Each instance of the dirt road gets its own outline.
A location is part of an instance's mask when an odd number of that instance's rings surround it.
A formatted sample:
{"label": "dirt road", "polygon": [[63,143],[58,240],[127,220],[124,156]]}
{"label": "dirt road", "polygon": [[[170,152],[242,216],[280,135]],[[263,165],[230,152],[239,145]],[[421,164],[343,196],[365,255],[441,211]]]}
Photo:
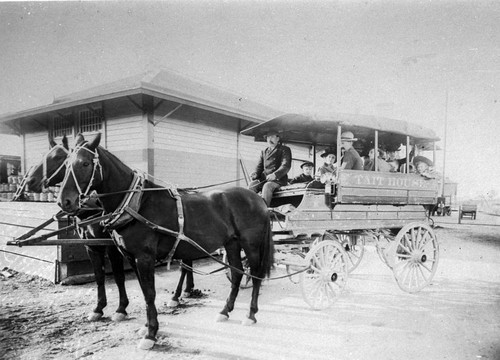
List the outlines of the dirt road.
{"label": "dirt road", "polygon": [[[108,305],[104,319],[95,323],[87,322],[86,316],[93,306],[96,294],[94,285],[65,286],[57,285],[23,274],[16,274],[8,279],[0,277],[0,359],[194,359],[198,360],[213,359],[407,359],[500,359],[500,226],[471,225],[472,220],[459,225],[448,219],[447,224],[438,219],[440,226],[435,230],[440,242],[441,256],[438,271],[431,286],[414,295],[404,293],[398,288],[388,267],[380,261],[373,245],[368,246],[362,263],[349,278],[345,293],[332,308],[322,311],[311,311],[302,299],[300,287],[285,279],[267,282],[262,289],[257,325],[250,327],[240,326],[250,302],[250,290],[241,290],[235,310],[227,323],[216,323],[214,319],[221,308],[229,289],[225,275],[195,276],[196,285],[204,294],[202,298],[188,299],[179,309],[171,310],[166,305],[179,274],[159,267],[157,275],[157,305],[159,310],[160,330],[158,343],[150,352],[135,349],[139,338],[137,331],[145,322],[144,302],[134,274],[127,274],[127,289],[130,297],[129,320],[115,324],[109,319],[117,304],[117,292],[110,276],[107,281]],[[216,264],[207,263],[198,266],[204,271],[216,268]],[[274,275],[282,274],[284,269],[278,268]]]}

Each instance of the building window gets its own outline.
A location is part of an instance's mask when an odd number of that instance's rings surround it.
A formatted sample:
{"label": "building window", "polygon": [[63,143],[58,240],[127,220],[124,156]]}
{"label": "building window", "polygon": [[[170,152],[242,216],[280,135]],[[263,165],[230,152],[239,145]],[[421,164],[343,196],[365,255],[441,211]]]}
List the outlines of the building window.
{"label": "building window", "polygon": [[73,118],[71,114],[61,116],[61,115],[54,116],[53,120],[52,133],[52,137],[55,138],[65,136],[63,135],[72,136],[73,134]]}
{"label": "building window", "polygon": [[97,108],[93,109],[87,109],[79,111],[79,126],[78,133],[93,133],[101,131],[102,127],[103,119],[103,113],[102,108]]}

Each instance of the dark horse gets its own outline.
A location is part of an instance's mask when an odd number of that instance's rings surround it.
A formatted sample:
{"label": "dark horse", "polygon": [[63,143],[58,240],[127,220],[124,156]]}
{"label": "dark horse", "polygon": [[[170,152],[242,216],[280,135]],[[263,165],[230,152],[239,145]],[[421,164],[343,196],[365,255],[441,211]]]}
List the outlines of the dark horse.
{"label": "dark horse", "polygon": [[[112,317],[113,321],[123,321],[127,315],[126,309],[129,303],[125,286],[125,277],[123,257],[115,245],[85,245],[86,249],[92,264],[97,286],[97,305],[88,316],[88,320],[97,321],[104,315],[103,311],[107,304],[105,285],[105,255],[107,254],[111,267],[115,282],[118,288],[119,296],[119,305]],[[53,186],[63,181],[66,169],[65,162],[70,152],[66,135],[59,146],[50,138],[51,149],[43,156],[42,162],[31,168],[27,175],[26,183],[31,191],[40,192],[46,187]],[[186,277],[186,285],[183,296],[188,296],[194,287],[193,273],[182,267],[181,277],[176,290],[168,306],[176,306],[181,296],[183,282]],[[109,232],[104,229],[97,223],[86,227],[83,235],[87,238],[110,238]],[[86,209],[79,212],[78,216],[81,221],[97,214],[99,210]],[[193,265],[189,262],[185,262],[189,266]],[[83,136],[79,141],[84,141]],[[131,264],[133,268],[136,264]]]}
{"label": "dark horse", "polygon": [[[233,309],[243,274],[240,252],[243,248],[248,260],[253,277],[253,288],[249,314],[242,324],[249,325],[256,322],[255,314],[258,310],[258,297],[262,278],[269,275],[273,261],[273,244],[270,227],[270,217],[266,206],[261,197],[249,190],[239,187],[192,194],[184,193],[180,195],[173,191],[158,187],[153,182],[145,181],[137,211],[126,212],[133,215],[127,222],[113,231],[115,242],[130,261],[135,262],[140,285],[146,302],[147,324],[147,333],[138,345],[143,349],[149,349],[154,346],[158,329],[157,310],[155,304],[155,261],[169,257],[172,249],[175,258],[186,259],[194,259],[207,255],[187,241],[191,239],[209,253],[224,245],[232,273],[231,291],[225,305],[218,316],[218,321],[226,320]],[[125,195],[121,192],[128,191],[135,176],[133,171],[112,154],[99,146],[100,134],[92,142],[79,143],[70,158],[58,201],[61,208],[68,213],[79,211],[81,198],[93,190],[102,195],[101,202],[106,212],[120,215],[120,205]],[[180,239],[177,247],[173,245]]]}

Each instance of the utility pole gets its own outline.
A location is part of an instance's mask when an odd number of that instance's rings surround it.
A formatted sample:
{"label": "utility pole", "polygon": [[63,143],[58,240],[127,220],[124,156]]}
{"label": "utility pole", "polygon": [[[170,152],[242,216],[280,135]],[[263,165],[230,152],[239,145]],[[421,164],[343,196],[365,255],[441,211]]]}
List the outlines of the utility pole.
{"label": "utility pole", "polygon": [[446,160],[447,140],[447,131],[448,111],[448,105],[449,97],[448,90],[446,90],[445,114],[444,121],[444,133],[443,164],[443,172],[442,181],[441,194],[442,198],[444,196],[445,178],[445,168]]}

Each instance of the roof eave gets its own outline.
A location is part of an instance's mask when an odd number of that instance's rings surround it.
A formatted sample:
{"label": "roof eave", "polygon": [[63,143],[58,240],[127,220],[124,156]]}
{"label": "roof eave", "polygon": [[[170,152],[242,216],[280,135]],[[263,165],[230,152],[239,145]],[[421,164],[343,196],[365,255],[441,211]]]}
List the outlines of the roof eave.
{"label": "roof eave", "polygon": [[100,102],[113,99],[141,94],[149,95],[158,98],[176,102],[233,117],[252,122],[261,122],[269,119],[260,115],[242,110],[238,110],[223,105],[219,103],[204,101],[201,99],[184,94],[174,95],[160,91],[151,87],[146,84],[142,84],[142,86],[114,92],[108,94],[51,104],[30,109],[15,113],[5,115],[0,117],[0,133],[20,134],[14,122],[27,118],[43,114],[60,111],[64,109]]}

